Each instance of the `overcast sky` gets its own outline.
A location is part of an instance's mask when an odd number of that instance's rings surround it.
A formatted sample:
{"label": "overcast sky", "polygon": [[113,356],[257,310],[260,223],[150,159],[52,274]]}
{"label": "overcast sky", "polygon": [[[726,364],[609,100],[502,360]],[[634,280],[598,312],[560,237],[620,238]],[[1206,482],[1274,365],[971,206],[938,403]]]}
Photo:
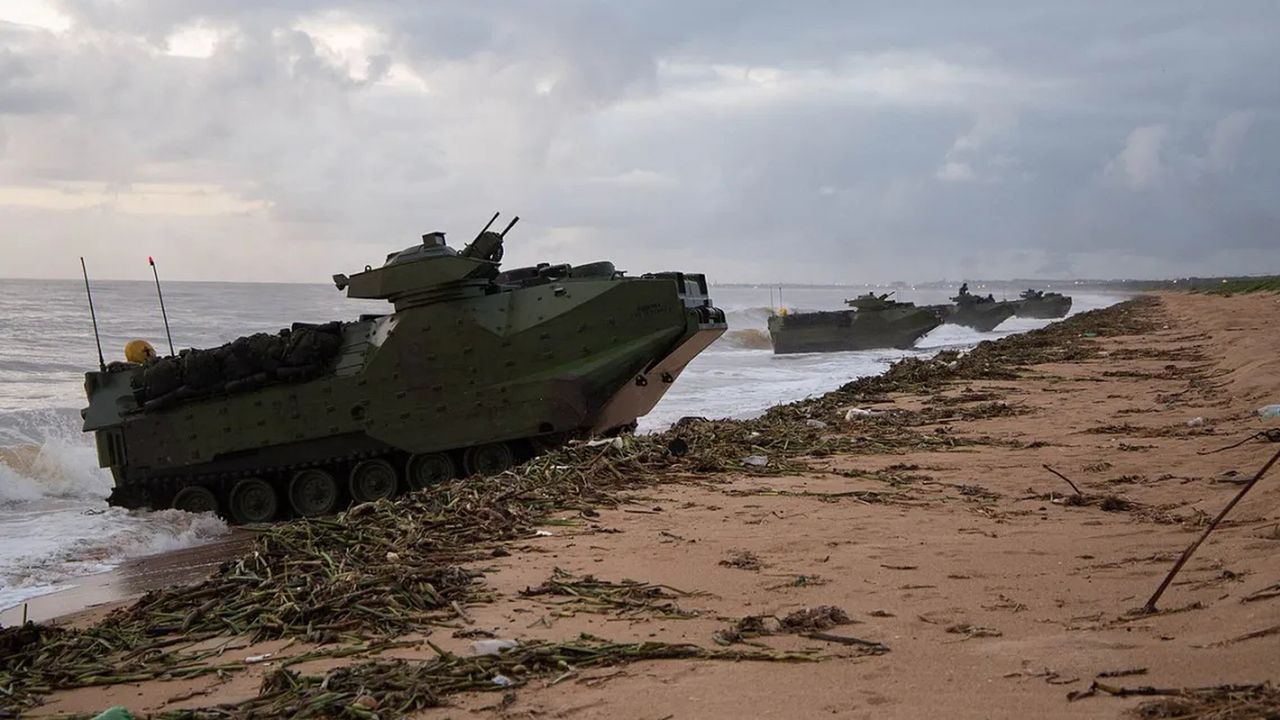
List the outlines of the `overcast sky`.
{"label": "overcast sky", "polygon": [[0,276],[70,277],[83,254],[98,277],[147,278],[146,255],[154,255],[171,279],[318,281],[363,267],[437,229],[461,246],[497,209],[523,218],[508,240],[507,265],[611,259],[632,272],[697,269],[720,281],[854,282],[974,277],[1154,277],[1280,272],[1280,2],[877,2],[416,0],[325,3],[294,0],[5,0],[0,3]]}

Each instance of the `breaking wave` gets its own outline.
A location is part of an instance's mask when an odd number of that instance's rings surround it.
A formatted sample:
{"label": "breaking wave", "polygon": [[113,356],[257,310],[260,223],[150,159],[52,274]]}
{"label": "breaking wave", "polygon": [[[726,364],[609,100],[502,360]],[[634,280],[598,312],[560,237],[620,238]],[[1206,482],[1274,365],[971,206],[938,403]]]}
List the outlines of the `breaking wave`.
{"label": "breaking wave", "polygon": [[105,502],[113,484],[110,472],[99,468],[91,437],[80,431],[78,412],[66,408],[0,412],[0,610],[31,598],[69,587],[75,578],[108,570],[128,559],[202,544],[230,532],[226,524],[212,514],[197,515],[171,510],[153,512],[110,507]]}
{"label": "breaking wave", "polygon": [[722,335],[718,343],[731,348],[762,350],[770,350],[772,346],[770,336],[766,330],[752,328],[750,329],[732,329]]}
{"label": "breaking wave", "polygon": [[765,306],[743,308],[726,310],[726,320],[731,330],[752,328],[757,329],[763,329],[767,327],[767,319],[775,312],[772,308]]}

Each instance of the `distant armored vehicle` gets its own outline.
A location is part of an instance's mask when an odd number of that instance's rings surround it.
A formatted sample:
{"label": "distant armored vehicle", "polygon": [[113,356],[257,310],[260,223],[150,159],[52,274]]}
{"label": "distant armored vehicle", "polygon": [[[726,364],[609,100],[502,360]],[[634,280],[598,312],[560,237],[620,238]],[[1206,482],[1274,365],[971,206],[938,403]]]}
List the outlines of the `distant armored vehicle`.
{"label": "distant armored vehicle", "polygon": [[845,301],[851,310],[772,315],[767,322],[775,354],[844,351],[883,348],[910,348],[921,337],[940,324],[941,320],[934,312],[906,303],[889,300],[891,293],[878,296],[870,293]]}
{"label": "distant armored vehicle", "polygon": [[1020,317],[1046,319],[1053,319],[1065,317],[1072,307],[1072,298],[1056,292],[1047,292],[1029,289],[1021,293],[1017,306],[1016,315]]}
{"label": "distant armored vehicle", "polygon": [[966,282],[961,287],[957,296],[951,298],[955,304],[931,306],[944,323],[965,326],[981,332],[989,332],[1015,314],[1019,303],[1006,301],[996,301],[991,293],[984,297],[972,294],[968,290],[968,286]]}
{"label": "distant armored vehicle", "polygon": [[134,351],[131,362],[115,363],[86,375],[85,431],[95,432],[100,465],[111,469],[116,485],[109,500],[113,505],[220,512],[236,523],[265,522],[285,515],[314,516],[465,474],[495,474],[543,449],[585,434],[609,434],[629,429],[658,402],[687,364],[727,329],[723,312],[711,305],[704,275],[670,271],[628,278],[607,261],[575,266],[546,264],[499,272],[504,238],[514,221],[501,234],[485,229],[461,252],[447,246],[442,232],[425,235],[421,244],[390,254],[382,266],[333,280],[351,298],[389,300],[392,312],[319,325],[296,324],[280,333],[246,336],[220,347],[158,358]]}

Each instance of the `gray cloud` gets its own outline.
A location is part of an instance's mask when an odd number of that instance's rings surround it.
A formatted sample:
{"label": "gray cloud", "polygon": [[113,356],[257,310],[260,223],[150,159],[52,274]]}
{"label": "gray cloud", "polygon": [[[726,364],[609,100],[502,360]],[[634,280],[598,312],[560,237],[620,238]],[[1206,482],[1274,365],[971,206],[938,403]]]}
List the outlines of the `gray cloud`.
{"label": "gray cloud", "polygon": [[[702,268],[721,280],[858,281],[1039,274],[1105,276],[1274,271],[1280,180],[1280,88],[1266,71],[1280,60],[1274,37],[1280,10],[1265,2],[1202,7],[1159,2],[1057,4],[977,3],[904,2],[870,8],[849,3],[393,2],[60,0],[64,30],[0,23],[0,275],[68,275],[76,269],[50,260],[86,253],[105,275],[140,276],[135,257],[164,253],[171,271],[184,277],[314,280],[373,261],[429,229],[445,229],[461,239],[497,207],[526,217],[508,252],[512,263],[610,258],[635,271],[674,267]],[[182,54],[185,42],[205,43],[195,57]]]}

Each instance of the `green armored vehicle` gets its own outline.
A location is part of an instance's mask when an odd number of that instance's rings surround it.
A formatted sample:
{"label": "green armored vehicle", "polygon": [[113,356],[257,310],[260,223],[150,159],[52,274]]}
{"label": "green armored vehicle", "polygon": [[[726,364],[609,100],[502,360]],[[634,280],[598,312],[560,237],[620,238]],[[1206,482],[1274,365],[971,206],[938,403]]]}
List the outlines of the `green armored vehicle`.
{"label": "green armored vehicle", "polygon": [[891,293],[880,295],[868,294],[844,301],[853,309],[847,310],[790,314],[780,313],[768,318],[768,327],[775,354],[861,350],[880,348],[910,348],[921,337],[942,323],[935,313],[912,304],[890,300]]}
{"label": "green armored vehicle", "polygon": [[1018,302],[996,301],[991,293],[985,297],[970,293],[966,282],[961,287],[957,296],[952,297],[953,305],[931,306],[944,323],[960,325],[982,332],[990,332],[1017,312]]}
{"label": "green armored vehicle", "polygon": [[111,505],[219,512],[236,523],[265,522],[284,515],[315,516],[465,474],[492,474],[573,437],[625,431],[652,409],[689,362],[727,329],[723,312],[711,305],[704,275],[674,272],[627,277],[607,261],[575,266],[546,264],[500,272],[504,238],[514,221],[501,233],[484,230],[461,252],[446,246],[443,232],[427,234],[419,245],[389,255],[383,266],[333,278],[349,298],[386,299],[392,312],[322,325],[297,324],[275,335],[252,335],[211,350],[184,350],[180,355],[113,364],[86,375],[85,431],[95,432],[100,464],[115,476]]}
{"label": "green armored vehicle", "polygon": [[1055,319],[1065,317],[1072,307],[1072,298],[1056,292],[1047,292],[1029,289],[1021,293],[1017,306],[1016,315],[1019,317],[1045,319]]}

